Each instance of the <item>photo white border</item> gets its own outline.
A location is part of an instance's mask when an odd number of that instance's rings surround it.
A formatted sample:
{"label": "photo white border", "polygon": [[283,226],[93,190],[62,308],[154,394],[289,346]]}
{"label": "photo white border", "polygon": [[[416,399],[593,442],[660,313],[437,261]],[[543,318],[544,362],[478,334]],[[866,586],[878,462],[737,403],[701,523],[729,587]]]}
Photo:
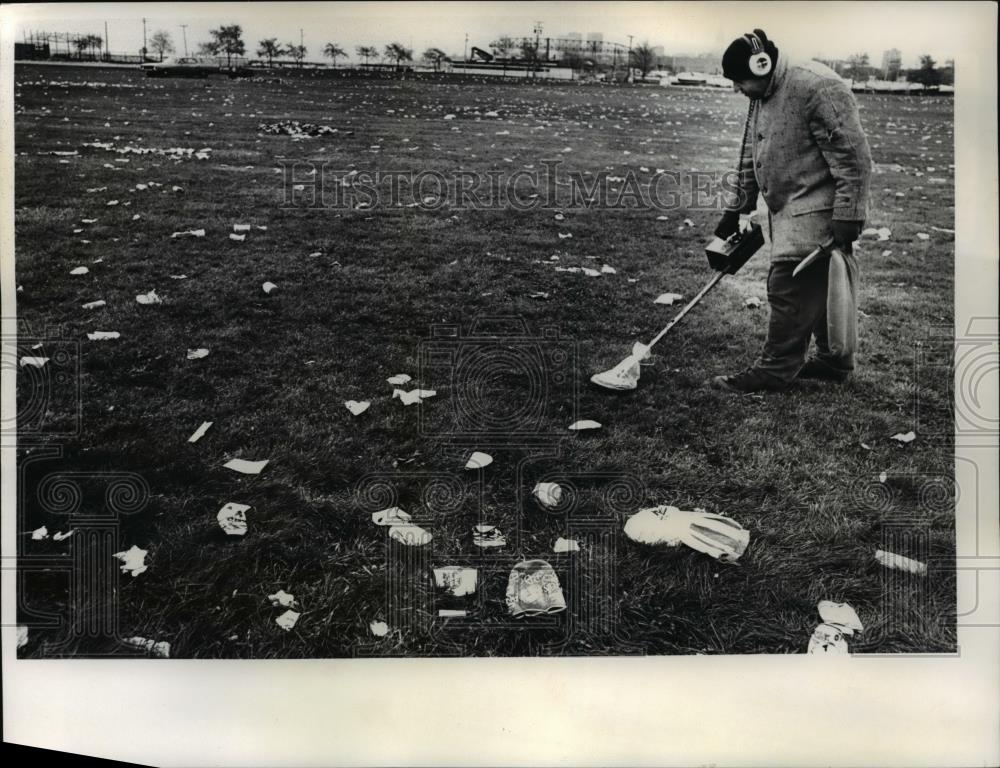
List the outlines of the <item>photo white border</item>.
{"label": "photo white border", "polygon": [[[4,732],[6,741],[133,762],[183,766],[474,765],[884,765],[888,766],[993,765],[1000,763],[1000,647],[995,607],[991,627],[959,628],[960,653],[952,658],[909,656],[827,659],[807,656],[276,661],[15,660],[13,563],[16,496],[13,447],[8,440],[2,448],[3,554],[3,680]],[[956,58],[956,331],[963,334],[971,317],[997,317],[998,259],[996,5],[992,3],[940,3],[951,23],[960,18],[963,31]],[[981,484],[978,499],[960,498],[958,516],[959,556],[976,555],[993,568],[978,574],[978,600],[985,610],[1000,603],[1000,572],[997,568],[997,448],[959,448],[958,458],[976,463]],[[16,301],[13,262],[13,47],[15,6],[0,7],[0,180],[0,259],[5,337],[14,331],[7,309]],[[81,5],[50,7],[54,18],[87,11],[99,18],[105,8]],[[2,381],[4,417],[13,409],[14,377]],[[969,605],[969,579],[961,578],[959,605]],[[978,526],[977,552],[967,551],[970,526]],[[277,13],[273,6],[258,5],[251,12]],[[908,4],[900,2],[901,38]],[[845,12],[856,13],[861,3],[846,3]],[[782,3],[789,13],[798,3]]]}

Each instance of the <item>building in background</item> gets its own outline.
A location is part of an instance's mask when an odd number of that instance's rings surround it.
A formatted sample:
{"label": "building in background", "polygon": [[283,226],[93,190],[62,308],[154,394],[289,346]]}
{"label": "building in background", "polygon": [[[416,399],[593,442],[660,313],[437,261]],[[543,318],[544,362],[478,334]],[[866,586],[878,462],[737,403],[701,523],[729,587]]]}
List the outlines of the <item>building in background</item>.
{"label": "building in background", "polygon": [[901,53],[897,48],[892,48],[884,51],[882,61],[882,79],[888,81],[896,81],[899,77],[901,69]]}

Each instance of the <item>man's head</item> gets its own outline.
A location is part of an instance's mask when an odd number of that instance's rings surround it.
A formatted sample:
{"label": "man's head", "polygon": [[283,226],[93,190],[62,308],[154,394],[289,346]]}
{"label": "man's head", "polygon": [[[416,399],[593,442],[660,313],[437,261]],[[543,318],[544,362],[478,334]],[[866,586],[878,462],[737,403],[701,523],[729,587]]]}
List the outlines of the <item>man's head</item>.
{"label": "man's head", "polygon": [[777,61],[778,49],[766,36],[762,30],[757,29],[752,33],[746,34],[732,42],[723,55],[722,63],[724,76],[734,82],[734,89],[753,99],[761,99],[766,92]]}

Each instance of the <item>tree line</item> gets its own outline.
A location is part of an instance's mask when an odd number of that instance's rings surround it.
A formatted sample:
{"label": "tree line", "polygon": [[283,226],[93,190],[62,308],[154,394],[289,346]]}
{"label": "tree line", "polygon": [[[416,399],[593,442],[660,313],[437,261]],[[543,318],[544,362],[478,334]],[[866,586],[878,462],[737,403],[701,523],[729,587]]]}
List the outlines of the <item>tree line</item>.
{"label": "tree line", "polygon": [[[237,24],[229,24],[210,30],[211,39],[198,44],[197,51],[199,55],[219,57],[226,56],[227,66],[231,64],[232,58],[244,56],[247,50],[241,26]],[[256,55],[267,62],[270,68],[275,60],[288,56],[301,67],[309,50],[304,44],[292,42],[280,42],[276,37],[259,40]],[[380,51],[378,47],[371,45],[357,45],[354,53],[367,65],[372,61],[381,58],[398,66],[413,61],[414,55],[413,51],[400,43],[394,42],[387,45]],[[153,34],[147,46],[163,61],[164,56],[177,52],[169,32],[159,30]],[[438,71],[443,63],[450,60],[446,53],[438,48],[432,47],[425,50],[420,58]],[[339,59],[348,59],[348,53],[342,46],[334,42],[327,42],[322,49],[323,56],[329,58],[335,68]],[[96,44],[100,48],[101,38],[94,36],[87,36],[95,39],[88,44]]]}

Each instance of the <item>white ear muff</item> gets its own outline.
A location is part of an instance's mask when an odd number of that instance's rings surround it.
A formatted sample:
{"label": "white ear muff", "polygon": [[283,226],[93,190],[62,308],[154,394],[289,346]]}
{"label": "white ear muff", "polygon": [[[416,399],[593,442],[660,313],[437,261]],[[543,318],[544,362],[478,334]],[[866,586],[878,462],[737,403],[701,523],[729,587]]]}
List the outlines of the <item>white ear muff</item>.
{"label": "white ear muff", "polygon": [[765,51],[751,55],[749,59],[749,67],[751,71],[755,76],[760,77],[766,76],[771,72],[772,66],[772,62],[770,57]]}

